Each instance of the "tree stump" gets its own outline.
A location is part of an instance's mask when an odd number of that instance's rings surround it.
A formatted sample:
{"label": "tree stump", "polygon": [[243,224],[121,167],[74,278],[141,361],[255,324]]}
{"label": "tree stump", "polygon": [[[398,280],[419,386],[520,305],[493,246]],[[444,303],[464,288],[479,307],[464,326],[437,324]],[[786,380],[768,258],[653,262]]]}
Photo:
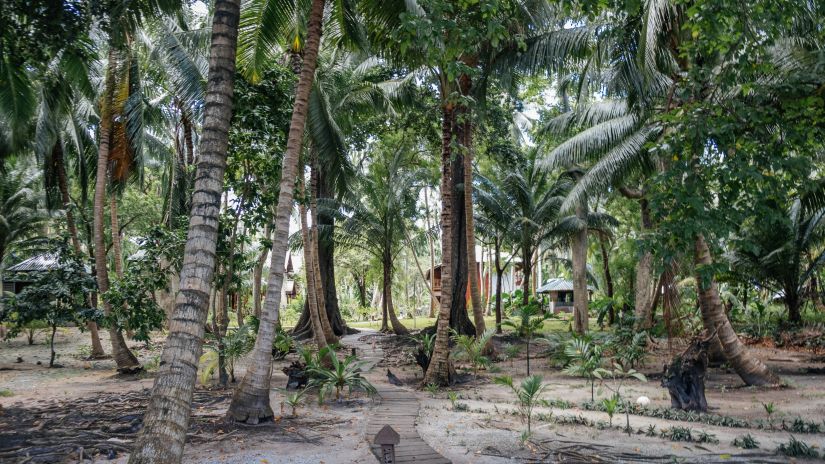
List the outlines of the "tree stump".
{"label": "tree stump", "polygon": [[294,361],[288,367],[284,367],[282,370],[288,377],[286,389],[294,388],[298,389],[306,386],[309,380],[306,371],[306,365],[298,361]]}
{"label": "tree stump", "polygon": [[712,337],[706,339],[696,338],[682,354],[675,357],[669,366],[665,365],[662,381],[662,386],[668,389],[671,399],[672,408],[676,409],[706,412],[708,407],[705,395],[705,377],[708,365],[708,355],[707,351]]}

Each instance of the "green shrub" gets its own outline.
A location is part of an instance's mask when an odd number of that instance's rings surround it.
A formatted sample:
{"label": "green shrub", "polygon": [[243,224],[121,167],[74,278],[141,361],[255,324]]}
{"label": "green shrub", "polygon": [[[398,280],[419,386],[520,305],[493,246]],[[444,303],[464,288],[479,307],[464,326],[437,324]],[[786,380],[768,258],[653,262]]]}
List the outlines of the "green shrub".
{"label": "green shrub", "polygon": [[786,456],[793,457],[806,457],[815,458],[819,457],[819,453],[812,447],[806,443],[795,439],[792,435],[788,443],[783,443],[779,445],[778,452]]}

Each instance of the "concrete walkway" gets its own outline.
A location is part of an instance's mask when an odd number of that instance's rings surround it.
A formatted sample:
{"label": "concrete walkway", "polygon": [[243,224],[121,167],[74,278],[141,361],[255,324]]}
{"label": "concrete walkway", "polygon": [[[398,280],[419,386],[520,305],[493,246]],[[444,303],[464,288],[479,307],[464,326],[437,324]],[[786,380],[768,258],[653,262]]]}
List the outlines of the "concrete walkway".
{"label": "concrete walkway", "polygon": [[[396,447],[396,463],[451,464],[451,461],[442,456],[426,443],[418,434],[416,426],[420,406],[419,401],[413,392],[406,388],[394,386],[388,383],[383,372],[374,372],[370,378],[378,391],[376,405],[370,412],[366,433],[366,438],[372,448],[373,453],[380,459],[380,448],[372,443],[377,432],[386,425],[390,425],[400,436],[400,443]],[[383,350],[375,343],[358,340],[359,338],[370,334],[366,330],[359,334],[346,336],[342,340],[342,344],[356,348],[359,359],[366,362],[364,369],[366,373],[374,369],[377,363],[383,359]]]}

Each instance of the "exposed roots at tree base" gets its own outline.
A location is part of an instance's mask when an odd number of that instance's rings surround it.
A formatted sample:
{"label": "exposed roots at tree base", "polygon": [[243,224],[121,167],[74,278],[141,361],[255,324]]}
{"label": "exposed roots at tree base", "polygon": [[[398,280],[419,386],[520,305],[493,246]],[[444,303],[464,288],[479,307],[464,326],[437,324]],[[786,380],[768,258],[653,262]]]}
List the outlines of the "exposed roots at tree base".
{"label": "exposed roots at tree base", "polygon": [[[67,401],[53,401],[27,406],[20,403],[4,409],[0,415],[0,462],[52,463],[77,462],[87,459],[112,459],[129,452],[143,425],[143,417],[148,404],[150,389],[128,393],[92,395]],[[187,438],[187,444],[194,444],[219,441],[232,437],[237,430],[242,429],[244,437],[254,441],[319,443],[320,435],[298,432],[321,425],[301,418],[286,419],[255,426],[227,421],[225,416],[231,392],[227,390],[197,390],[194,394],[192,409],[193,413]]]}

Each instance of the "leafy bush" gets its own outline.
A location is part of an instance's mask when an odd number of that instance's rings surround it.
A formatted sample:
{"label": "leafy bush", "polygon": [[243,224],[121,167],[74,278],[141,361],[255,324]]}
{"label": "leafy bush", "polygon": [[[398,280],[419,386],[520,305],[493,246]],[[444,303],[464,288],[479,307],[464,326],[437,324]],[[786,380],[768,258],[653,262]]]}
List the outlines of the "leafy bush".
{"label": "leafy bush", "polygon": [[295,341],[293,337],[288,333],[282,330],[278,330],[273,340],[272,353],[274,359],[278,360],[282,359],[290,352],[294,349]]}
{"label": "leafy bush", "polygon": [[206,351],[201,358],[200,362],[205,364],[202,370],[200,379],[202,384],[206,384],[208,380],[218,368],[222,357],[226,363],[232,383],[236,382],[234,370],[235,364],[238,360],[251,351],[254,346],[255,340],[255,335],[248,325],[243,325],[236,329],[229,329],[219,344],[213,334],[207,334],[205,346]]}
{"label": "leafy bush", "polygon": [[672,441],[678,441],[689,442],[693,441],[692,430],[686,427],[674,426],[674,427],[663,429],[660,433],[660,437],[668,439]]}

